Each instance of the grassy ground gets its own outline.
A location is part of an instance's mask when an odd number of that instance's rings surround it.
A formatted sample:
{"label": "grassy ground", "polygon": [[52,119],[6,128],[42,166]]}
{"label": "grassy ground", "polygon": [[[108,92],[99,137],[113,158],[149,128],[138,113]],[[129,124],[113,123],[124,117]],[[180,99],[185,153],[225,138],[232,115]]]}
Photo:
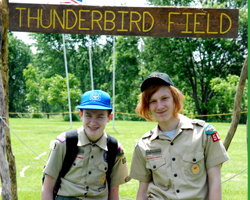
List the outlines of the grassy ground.
{"label": "grassy ground", "polygon": [[[16,163],[18,188],[18,196],[19,200],[36,200],[40,199],[40,194],[42,183],[42,172],[45,162],[39,159],[35,159],[36,155],[32,152],[11,132],[12,147],[16,159]],[[17,135],[39,155],[45,153],[42,158],[47,161],[50,141],[62,132],[70,129],[70,124],[59,119],[10,119],[10,126]],[[106,132],[115,137],[120,141],[124,148],[129,168],[130,169],[132,155],[137,138],[138,139],[147,131],[155,127],[156,123],[144,122],[115,121],[115,130],[113,129],[112,122],[107,123]],[[228,153],[230,157],[229,161],[223,164],[222,173],[222,181],[226,180],[247,167],[246,127],[245,125],[239,125],[237,131],[229,148]],[[247,200],[247,170],[234,178],[222,184],[223,200]],[[138,181],[132,180],[128,183],[120,186],[120,196],[124,198],[135,199],[138,186]],[[226,123],[212,123],[219,133],[223,142],[230,124]],[[73,130],[81,126],[81,122],[73,122]],[[20,177],[20,173],[24,167],[28,167],[25,172],[24,177]]]}

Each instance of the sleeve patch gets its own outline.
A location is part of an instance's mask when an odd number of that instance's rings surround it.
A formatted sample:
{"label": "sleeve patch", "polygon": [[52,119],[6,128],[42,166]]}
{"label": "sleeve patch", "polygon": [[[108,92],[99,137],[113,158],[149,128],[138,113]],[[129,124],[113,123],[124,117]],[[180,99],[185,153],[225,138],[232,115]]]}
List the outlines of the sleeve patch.
{"label": "sleeve patch", "polygon": [[117,157],[120,158],[124,155],[124,150],[121,144],[119,144],[117,151]]}
{"label": "sleeve patch", "polygon": [[205,128],[205,133],[208,135],[212,135],[213,133],[217,133],[216,129],[210,124]]}
{"label": "sleeve patch", "polygon": [[55,139],[61,142],[62,143],[66,141],[66,137],[65,134],[61,134]]}
{"label": "sleeve patch", "polygon": [[131,178],[132,177],[128,176],[125,178],[125,182],[129,182],[131,179]]}
{"label": "sleeve patch", "polygon": [[55,140],[50,143],[50,147],[52,150],[56,150],[59,146],[59,141]]}
{"label": "sleeve patch", "polygon": [[216,142],[222,139],[220,137],[218,133],[218,132],[216,132],[211,135],[212,136],[213,142]]}

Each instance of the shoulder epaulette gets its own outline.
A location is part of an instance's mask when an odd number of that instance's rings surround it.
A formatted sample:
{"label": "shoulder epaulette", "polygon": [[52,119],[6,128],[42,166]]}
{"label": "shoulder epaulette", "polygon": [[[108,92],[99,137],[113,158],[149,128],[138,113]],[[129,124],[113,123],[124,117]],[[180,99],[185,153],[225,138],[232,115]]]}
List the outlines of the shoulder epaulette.
{"label": "shoulder epaulette", "polygon": [[206,125],[205,124],[205,121],[204,120],[194,119],[190,122],[193,124],[196,124],[202,126]]}
{"label": "shoulder epaulette", "polygon": [[151,129],[150,131],[146,133],[142,136],[142,140],[143,139],[150,137],[152,137],[150,136],[154,133],[153,132]]}

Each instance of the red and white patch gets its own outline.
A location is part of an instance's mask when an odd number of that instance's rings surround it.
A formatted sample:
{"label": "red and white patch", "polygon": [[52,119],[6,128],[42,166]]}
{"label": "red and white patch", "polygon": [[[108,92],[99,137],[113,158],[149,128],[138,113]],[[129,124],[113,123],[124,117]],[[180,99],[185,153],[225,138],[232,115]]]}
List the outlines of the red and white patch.
{"label": "red and white patch", "polygon": [[62,143],[67,140],[66,139],[66,138],[64,134],[61,134],[55,139],[61,142]]}
{"label": "red and white patch", "polygon": [[213,142],[216,142],[222,139],[220,137],[218,133],[218,132],[216,132],[211,135],[212,136]]}

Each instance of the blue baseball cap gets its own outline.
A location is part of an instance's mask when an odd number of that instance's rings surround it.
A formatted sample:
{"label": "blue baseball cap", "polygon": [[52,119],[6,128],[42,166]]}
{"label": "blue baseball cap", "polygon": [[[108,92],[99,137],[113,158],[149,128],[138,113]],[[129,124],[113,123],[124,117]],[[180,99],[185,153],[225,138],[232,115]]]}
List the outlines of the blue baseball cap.
{"label": "blue baseball cap", "polygon": [[103,110],[112,110],[111,99],[109,94],[101,90],[94,90],[86,92],[82,95],[82,96],[80,105],[75,108],[82,109],[86,109]]}

